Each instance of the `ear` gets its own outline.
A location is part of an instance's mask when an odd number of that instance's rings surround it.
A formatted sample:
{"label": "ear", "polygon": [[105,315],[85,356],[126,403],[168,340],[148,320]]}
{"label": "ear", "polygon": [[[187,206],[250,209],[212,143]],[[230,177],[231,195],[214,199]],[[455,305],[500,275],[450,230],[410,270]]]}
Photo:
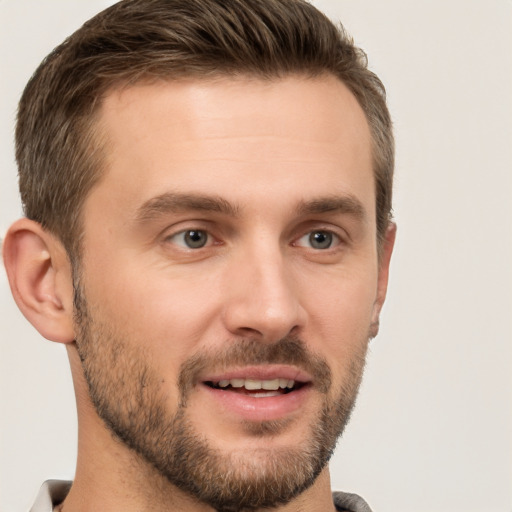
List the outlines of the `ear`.
{"label": "ear", "polygon": [[62,343],[69,343],[74,340],[73,321],[73,292],[71,268],[65,249],[55,237],[43,229],[39,223],[23,218],[14,223],[7,232],[3,245],[3,258],[13,296],[20,310],[41,335],[50,340]]}
{"label": "ear", "polygon": [[395,223],[390,222],[386,230],[379,256],[379,265],[377,287],[377,295],[374,303],[372,315],[372,320],[370,328],[370,338],[374,338],[378,334],[379,328],[379,321],[380,313],[386,297],[388,282],[390,261],[395,241],[397,228]]}

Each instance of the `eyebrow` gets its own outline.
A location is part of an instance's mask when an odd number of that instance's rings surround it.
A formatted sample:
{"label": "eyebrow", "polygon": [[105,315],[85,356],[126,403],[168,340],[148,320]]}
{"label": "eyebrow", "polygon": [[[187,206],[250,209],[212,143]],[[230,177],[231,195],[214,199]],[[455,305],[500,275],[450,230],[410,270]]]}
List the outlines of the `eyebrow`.
{"label": "eyebrow", "polygon": [[[240,211],[239,207],[218,196],[212,195],[186,194],[167,192],[149,199],[137,209],[135,216],[136,221],[142,223],[148,222],[170,213],[181,213],[189,211],[199,211],[209,213],[218,213],[233,217],[237,217]],[[350,195],[321,197],[306,201],[299,201],[296,210],[299,215],[310,215],[330,213],[338,213],[351,215],[361,220],[366,220],[366,211],[361,201],[354,196]]]}
{"label": "eyebrow", "polygon": [[367,215],[366,210],[360,200],[351,194],[340,196],[339,195],[318,198],[307,201],[301,201],[298,206],[298,212],[303,215],[331,213],[338,213],[351,215],[360,220],[365,220]]}
{"label": "eyebrow", "polygon": [[184,194],[168,192],[152,198],[142,204],[137,210],[135,218],[138,222],[144,223],[155,219],[163,215],[171,213],[179,213],[189,211],[194,211],[211,212],[223,214],[234,217],[238,216],[239,208],[220,197],[216,196],[208,196],[192,194]]}

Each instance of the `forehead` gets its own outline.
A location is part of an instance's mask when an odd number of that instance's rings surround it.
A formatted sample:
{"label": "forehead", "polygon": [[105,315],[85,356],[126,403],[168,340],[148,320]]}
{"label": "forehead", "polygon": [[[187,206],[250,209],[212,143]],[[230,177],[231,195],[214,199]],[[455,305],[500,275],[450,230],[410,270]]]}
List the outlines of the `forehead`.
{"label": "forehead", "polygon": [[103,178],[90,195],[110,200],[121,199],[127,208],[135,210],[137,205],[168,191],[181,191],[228,195],[243,206],[245,199],[259,197],[269,202],[269,187],[281,187],[281,202],[284,197],[300,201],[304,195],[325,195],[336,182],[342,192],[365,196],[361,199],[371,203],[374,195],[370,133],[365,115],[354,97],[344,84],[332,76],[309,78],[291,76],[286,78],[265,81],[249,77],[196,81],[156,82],[117,89],[107,94],[100,113],[100,129],[107,141],[107,157]]}

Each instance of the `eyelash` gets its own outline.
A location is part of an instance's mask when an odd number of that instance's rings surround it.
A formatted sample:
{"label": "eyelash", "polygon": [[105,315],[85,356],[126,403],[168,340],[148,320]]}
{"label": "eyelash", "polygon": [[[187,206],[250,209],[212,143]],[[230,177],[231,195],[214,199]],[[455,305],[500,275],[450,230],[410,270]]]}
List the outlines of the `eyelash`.
{"label": "eyelash", "polygon": [[[165,240],[167,242],[175,243],[180,246],[187,250],[196,250],[201,249],[207,246],[212,245],[211,241],[213,237],[207,230],[198,228],[192,228],[190,229],[186,229],[173,234],[166,237]],[[192,247],[188,245],[185,239],[188,235],[195,236],[193,235],[202,234],[206,235],[205,243],[201,245],[201,240],[198,241],[198,247]],[[182,237],[181,243],[178,243],[176,240],[180,237]],[[195,241],[191,238],[192,245],[195,245]]]}
{"label": "eyelash", "polygon": [[[326,251],[335,247],[341,244],[342,240],[340,236],[331,230],[325,229],[316,229],[307,232],[298,239],[293,245],[301,247],[300,242],[306,238],[310,243],[310,248],[315,250],[322,251]],[[327,239],[328,246],[323,248],[317,247],[312,247],[313,243],[317,243],[321,244]],[[316,240],[312,238],[317,235],[321,235]],[[322,240],[323,236],[325,239]]]}

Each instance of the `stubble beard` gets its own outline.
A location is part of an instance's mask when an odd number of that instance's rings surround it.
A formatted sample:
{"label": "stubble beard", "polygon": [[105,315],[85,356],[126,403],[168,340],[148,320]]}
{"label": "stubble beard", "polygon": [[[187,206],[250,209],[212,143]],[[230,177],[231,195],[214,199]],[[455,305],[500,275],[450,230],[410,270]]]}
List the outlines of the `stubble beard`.
{"label": "stubble beard", "polygon": [[[113,326],[94,318],[87,307],[83,291],[77,286],[75,290],[75,312],[76,344],[91,399],[99,416],[116,438],[132,449],[144,463],[148,464],[170,483],[188,495],[209,505],[220,512],[248,511],[273,507],[287,503],[311,486],[328,462],[351,414],[364,369],[367,340],[361,340],[359,351],[350,363],[347,377],[337,395],[333,397],[330,367],[324,360],[308,351],[303,341],[296,338],[286,338],[272,344],[246,339],[231,343],[221,352],[196,354],[182,364],[178,379],[180,398],[175,414],[169,410],[165,392],[158,377],[152,369],[149,358],[140,347],[144,343],[129,343],[127,336],[115,331]],[[205,368],[266,364],[296,364],[312,375],[315,388],[323,397],[323,405],[317,418],[310,419],[309,437],[288,448],[261,449],[236,453],[226,453],[212,446],[208,439],[190,423],[187,407],[197,374]],[[245,422],[247,436],[272,437],[286,431],[287,419],[274,421]]]}

